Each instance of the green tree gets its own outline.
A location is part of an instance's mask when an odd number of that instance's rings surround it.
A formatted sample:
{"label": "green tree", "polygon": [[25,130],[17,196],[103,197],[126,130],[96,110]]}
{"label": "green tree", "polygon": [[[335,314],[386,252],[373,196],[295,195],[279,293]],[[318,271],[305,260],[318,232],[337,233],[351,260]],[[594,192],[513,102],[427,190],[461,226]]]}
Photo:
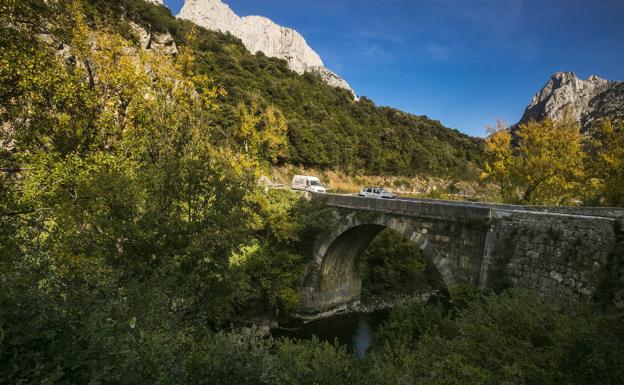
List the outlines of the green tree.
{"label": "green tree", "polygon": [[601,120],[591,132],[591,134],[587,140],[588,162],[588,173],[589,181],[587,194],[590,196],[587,198],[590,203],[611,206],[624,206],[624,122],[620,122],[615,124],[608,120]]}
{"label": "green tree", "polygon": [[391,230],[385,230],[379,234],[363,252],[359,257],[360,261],[360,272],[362,279],[362,286],[363,290],[377,295],[394,292],[404,292],[412,294],[427,287],[434,279],[429,279],[425,273],[426,263],[421,252],[416,244],[407,239],[403,235]]}
{"label": "green tree", "polygon": [[282,113],[273,106],[267,107],[263,112],[255,100],[248,106],[241,103],[238,107],[238,112],[241,119],[241,123],[236,135],[237,142],[242,144],[242,149],[246,155],[274,164],[287,158],[288,144],[288,125]]}

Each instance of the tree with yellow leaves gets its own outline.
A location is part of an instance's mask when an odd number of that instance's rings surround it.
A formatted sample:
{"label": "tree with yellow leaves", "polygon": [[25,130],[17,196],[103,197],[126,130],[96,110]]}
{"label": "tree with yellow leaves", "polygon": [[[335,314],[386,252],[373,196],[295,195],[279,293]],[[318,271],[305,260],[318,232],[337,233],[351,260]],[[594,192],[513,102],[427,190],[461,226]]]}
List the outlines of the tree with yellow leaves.
{"label": "tree with yellow leaves", "polygon": [[587,151],[589,155],[588,167],[590,172],[590,176],[589,181],[586,186],[587,199],[589,203],[611,206],[624,206],[624,122],[621,121],[614,124],[608,119],[603,119],[592,130],[591,135],[587,141]]}
{"label": "tree with yellow leaves", "polygon": [[242,145],[242,149],[244,153],[252,157],[257,157],[263,160],[271,163],[275,163],[286,157],[288,148],[288,125],[284,116],[279,110],[272,106],[270,106],[265,109],[260,108],[257,102],[254,101],[248,106],[242,103],[238,106],[238,110],[241,121],[240,128],[237,134],[237,139]]}
{"label": "tree with yellow leaves", "polygon": [[521,125],[513,131],[508,129],[501,122],[486,141],[486,152],[487,160],[483,179],[495,182],[500,186],[502,199],[506,203],[518,204],[551,205],[571,204],[576,202],[580,196],[580,183],[584,174],[584,153],[578,124],[571,119],[565,119],[558,121],[546,120],[542,122],[531,122]]}

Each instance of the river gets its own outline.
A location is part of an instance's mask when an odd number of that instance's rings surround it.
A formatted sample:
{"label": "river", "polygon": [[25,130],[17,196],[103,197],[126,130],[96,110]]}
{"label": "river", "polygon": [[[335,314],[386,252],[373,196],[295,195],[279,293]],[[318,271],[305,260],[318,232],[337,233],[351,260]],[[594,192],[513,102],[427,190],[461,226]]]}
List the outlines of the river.
{"label": "river", "polygon": [[353,313],[336,316],[321,320],[308,323],[291,331],[279,329],[272,332],[273,337],[286,337],[303,340],[308,340],[315,336],[322,341],[332,342],[336,341],[341,345],[345,345],[347,349],[355,354],[360,358],[365,356],[368,349],[372,343],[376,332],[382,322],[388,318],[389,311],[385,310],[372,313]]}

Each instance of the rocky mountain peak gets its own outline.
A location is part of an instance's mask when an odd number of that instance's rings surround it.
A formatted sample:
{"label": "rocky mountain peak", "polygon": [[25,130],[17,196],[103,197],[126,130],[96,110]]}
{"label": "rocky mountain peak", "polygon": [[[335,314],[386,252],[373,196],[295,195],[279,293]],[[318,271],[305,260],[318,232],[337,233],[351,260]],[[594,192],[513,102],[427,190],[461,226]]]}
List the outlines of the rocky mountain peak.
{"label": "rocky mountain peak", "polygon": [[555,120],[561,120],[568,112],[579,122],[584,130],[588,129],[598,119],[605,117],[616,119],[624,117],[624,83],[605,80],[595,75],[590,76],[587,80],[579,79],[574,72],[558,72],[554,73],[546,84],[533,98],[526,110],[519,124],[525,123],[531,120],[542,120],[548,118]]}
{"label": "rocky mountain peak", "polygon": [[186,0],[178,18],[189,20],[202,27],[223,32],[228,32],[239,38],[250,52],[255,53],[259,51],[270,57],[275,57],[286,60],[290,69],[298,73],[311,72],[316,73],[329,85],[346,89],[355,94],[346,81],[325,67],[320,57],[307,43],[304,37],[295,30],[284,27],[263,16],[250,16],[240,17],[234,13],[228,5],[219,0]]}
{"label": "rocky mountain peak", "polygon": [[191,21],[205,28],[222,32],[229,32],[236,36],[238,35],[242,27],[242,21],[240,17],[234,13],[228,5],[219,0],[185,0],[182,8],[177,17]]}

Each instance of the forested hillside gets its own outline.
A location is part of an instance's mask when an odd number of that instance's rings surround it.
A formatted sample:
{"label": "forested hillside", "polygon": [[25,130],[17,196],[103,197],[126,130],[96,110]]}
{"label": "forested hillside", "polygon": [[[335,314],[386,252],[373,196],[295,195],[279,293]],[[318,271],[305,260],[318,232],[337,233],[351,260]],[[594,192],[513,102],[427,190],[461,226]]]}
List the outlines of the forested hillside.
{"label": "forested hillside", "polygon": [[230,134],[241,121],[240,104],[253,105],[261,111],[270,106],[282,112],[288,124],[288,149],[274,161],[310,167],[341,169],[348,172],[381,175],[423,175],[474,177],[481,157],[481,141],[445,127],[439,122],[423,116],[415,116],[389,107],[378,107],[367,97],[355,102],[349,92],[327,86],[318,78],[310,74],[301,76],[287,69],[285,61],[266,57],[261,53],[251,55],[238,39],[231,36],[199,28],[191,41],[189,37],[194,24],[174,18],[166,8],[148,4],[141,0],[122,0],[118,1],[88,0],[91,7],[87,13],[91,23],[116,29],[130,39],[137,40],[127,22],[132,20],[152,32],[161,33],[170,32],[179,46],[191,45],[197,53],[197,72],[208,75],[228,93],[222,98],[223,106],[213,122],[215,128],[223,132],[222,140],[232,139]]}

